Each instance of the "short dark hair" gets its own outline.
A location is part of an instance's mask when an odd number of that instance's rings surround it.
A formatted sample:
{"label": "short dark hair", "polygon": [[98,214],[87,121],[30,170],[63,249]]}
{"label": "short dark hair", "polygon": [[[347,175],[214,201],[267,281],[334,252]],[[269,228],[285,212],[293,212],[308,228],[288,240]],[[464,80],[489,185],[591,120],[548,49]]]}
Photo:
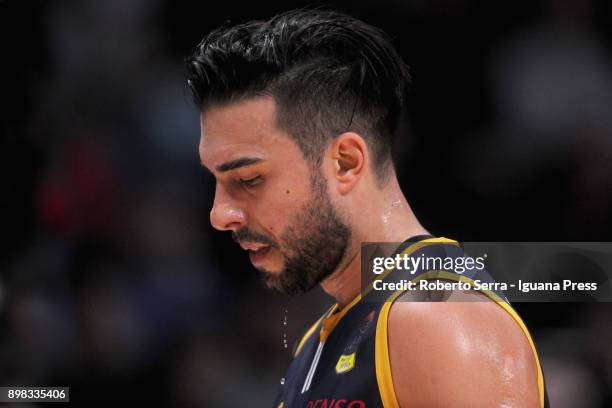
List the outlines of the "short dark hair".
{"label": "short dark hair", "polygon": [[228,104],[246,98],[268,95],[274,98],[278,107],[277,122],[297,143],[306,159],[317,165],[321,163],[323,151],[331,140],[342,132],[353,131],[362,135],[368,145],[379,181],[385,180],[392,163],[392,144],[404,106],[406,89],[410,81],[408,69],[384,32],[353,17],[334,11],[315,9],[299,9],[280,14],[267,21],[252,21],[242,24],[217,28],[203,39],[187,62],[189,73],[188,83],[195,103],[204,111],[211,106]]}

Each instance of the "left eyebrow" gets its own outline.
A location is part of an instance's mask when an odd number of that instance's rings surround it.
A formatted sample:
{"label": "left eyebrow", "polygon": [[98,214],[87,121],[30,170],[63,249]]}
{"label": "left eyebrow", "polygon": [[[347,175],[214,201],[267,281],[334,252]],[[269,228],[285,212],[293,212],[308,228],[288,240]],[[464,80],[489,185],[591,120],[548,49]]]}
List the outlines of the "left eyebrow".
{"label": "left eyebrow", "polygon": [[216,170],[221,173],[236,169],[242,167],[252,165],[264,160],[260,158],[246,157],[236,159],[216,166]]}

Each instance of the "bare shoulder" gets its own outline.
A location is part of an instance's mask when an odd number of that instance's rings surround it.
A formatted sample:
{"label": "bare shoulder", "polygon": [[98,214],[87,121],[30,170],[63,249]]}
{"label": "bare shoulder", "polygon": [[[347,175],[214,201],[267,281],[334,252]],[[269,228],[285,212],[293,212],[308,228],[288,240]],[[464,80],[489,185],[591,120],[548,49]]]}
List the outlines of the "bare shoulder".
{"label": "bare shoulder", "polygon": [[510,314],[497,304],[479,293],[453,294],[446,297],[456,301],[426,302],[413,302],[398,300],[391,308],[388,320],[389,355],[395,392],[401,406],[472,406],[537,407],[539,403],[537,367],[533,351],[523,330]]}

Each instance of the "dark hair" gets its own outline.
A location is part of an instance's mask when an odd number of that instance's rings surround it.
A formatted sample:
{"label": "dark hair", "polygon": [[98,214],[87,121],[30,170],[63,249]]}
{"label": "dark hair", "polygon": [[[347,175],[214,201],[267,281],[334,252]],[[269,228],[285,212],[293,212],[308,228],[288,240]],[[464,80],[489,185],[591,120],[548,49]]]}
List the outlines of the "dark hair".
{"label": "dark hair", "polygon": [[391,156],[392,141],[403,109],[405,92],[410,80],[408,69],[384,32],[350,16],[332,11],[298,9],[278,15],[267,21],[253,21],[233,26],[220,27],[205,37],[188,60],[189,84],[195,102],[204,112],[209,106],[231,103],[245,98],[267,95],[274,97],[278,109],[277,118],[278,125],[295,139],[306,159],[320,165],[324,149],[333,138],[344,131],[353,131],[363,136],[373,157],[374,165],[379,181],[384,180],[392,163]]}

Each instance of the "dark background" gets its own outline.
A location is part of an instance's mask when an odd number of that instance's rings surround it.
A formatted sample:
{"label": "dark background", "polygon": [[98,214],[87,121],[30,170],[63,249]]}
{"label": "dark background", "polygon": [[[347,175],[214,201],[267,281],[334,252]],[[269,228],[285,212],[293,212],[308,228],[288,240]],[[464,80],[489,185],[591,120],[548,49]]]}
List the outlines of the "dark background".
{"label": "dark background", "polygon": [[[275,3],[148,0],[22,1],[0,0],[0,385],[70,385],[72,405],[103,406],[119,401],[145,406],[254,407],[270,405],[297,336],[332,302],[320,292],[287,299],[264,290],[244,253],[227,236],[213,231],[208,222],[214,183],[199,167],[198,150],[198,111],[190,105],[181,61],[207,32],[228,20],[239,22],[314,3],[292,2]],[[610,241],[612,190],[612,3],[577,0],[559,1],[382,0],[326,3],[388,31],[413,73],[408,119],[401,136],[398,167],[403,188],[420,221],[431,233],[466,241]],[[553,407],[612,406],[612,308],[610,304],[517,304],[538,345]]]}

